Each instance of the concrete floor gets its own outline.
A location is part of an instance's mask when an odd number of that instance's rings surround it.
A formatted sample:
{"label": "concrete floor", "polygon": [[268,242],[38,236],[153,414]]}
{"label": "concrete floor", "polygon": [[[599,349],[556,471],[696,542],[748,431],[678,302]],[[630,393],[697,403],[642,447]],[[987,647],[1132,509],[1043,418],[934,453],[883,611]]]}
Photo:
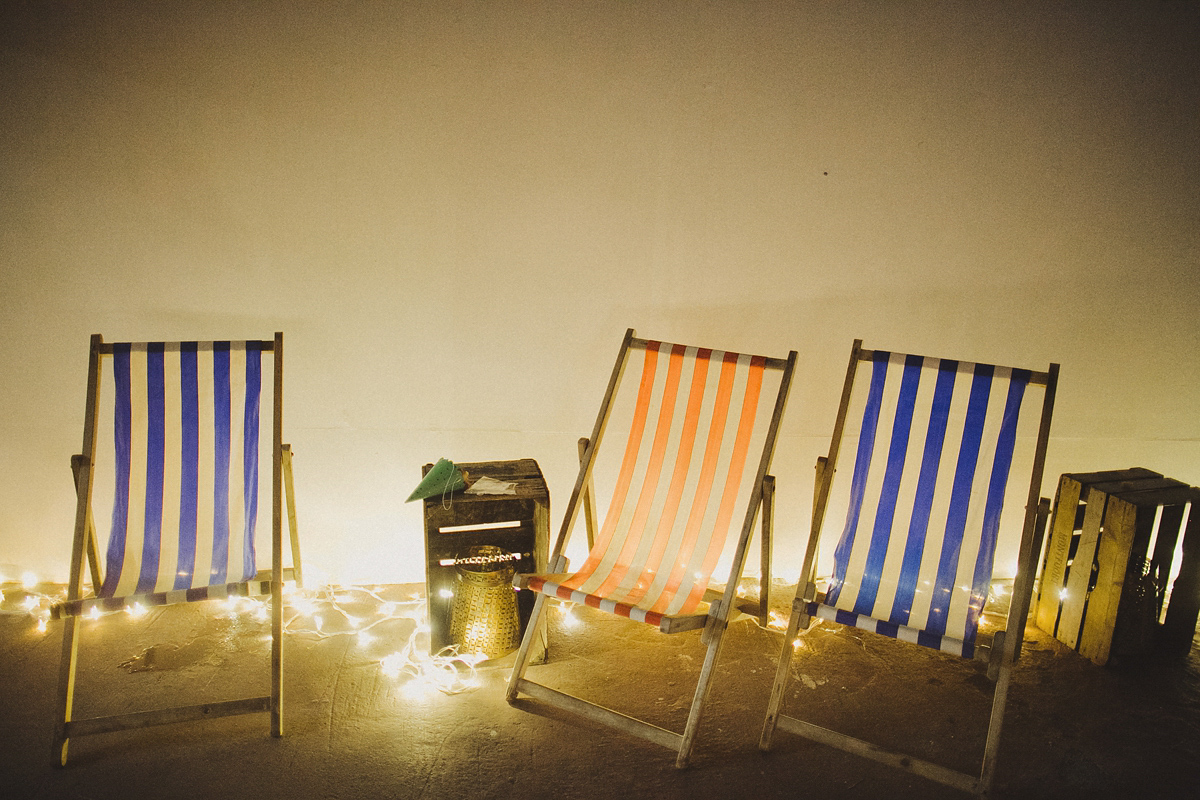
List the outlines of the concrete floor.
{"label": "concrete floor", "polygon": [[[962,798],[957,791],[779,732],[772,753],[762,754],[756,745],[782,634],[743,618],[731,624],[690,769],[676,771],[672,752],[523,700],[511,707],[503,699],[506,667],[483,668],[479,687],[451,695],[418,688],[412,676],[387,677],[380,660],[408,640],[415,622],[394,616],[376,622],[370,643],[350,635],[319,636],[312,621],[291,614],[285,650],[285,737],[271,739],[265,713],[76,739],[68,768],[51,767],[50,748],[62,624],[38,634],[29,616],[0,615],[0,782],[7,796],[25,798],[214,798],[252,796],[300,798],[655,798],[816,797]],[[1184,662],[1097,667],[1032,628],[1011,690],[995,797],[1169,797],[1189,794],[1200,755],[1200,647]],[[787,701],[817,722],[872,736],[926,758],[968,769],[981,752],[989,693],[982,664],[952,659],[877,636],[818,626],[808,633],[795,660]],[[122,615],[86,622],[76,716],[267,693],[265,624],[246,614],[202,615],[195,606],[161,609],[134,621]],[[569,627],[557,612],[551,615],[549,661],[528,673],[536,681],[587,697],[680,730],[703,653],[696,632],[667,637],[640,624],[577,608],[581,625]],[[384,587],[378,597],[404,602],[413,587]],[[325,632],[342,624],[325,613]],[[363,621],[373,612],[354,610]]]}

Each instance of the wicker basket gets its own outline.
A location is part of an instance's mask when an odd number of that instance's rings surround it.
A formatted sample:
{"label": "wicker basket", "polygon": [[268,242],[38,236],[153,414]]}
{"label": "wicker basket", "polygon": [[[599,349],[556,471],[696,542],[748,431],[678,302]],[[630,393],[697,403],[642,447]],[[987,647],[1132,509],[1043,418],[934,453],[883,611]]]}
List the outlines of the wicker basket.
{"label": "wicker basket", "polygon": [[514,573],[510,554],[499,547],[485,545],[471,548],[467,557],[457,563],[456,588],[451,627],[451,641],[458,645],[460,653],[480,653],[491,659],[498,658],[516,649],[520,641],[520,625],[515,592],[511,583]]}

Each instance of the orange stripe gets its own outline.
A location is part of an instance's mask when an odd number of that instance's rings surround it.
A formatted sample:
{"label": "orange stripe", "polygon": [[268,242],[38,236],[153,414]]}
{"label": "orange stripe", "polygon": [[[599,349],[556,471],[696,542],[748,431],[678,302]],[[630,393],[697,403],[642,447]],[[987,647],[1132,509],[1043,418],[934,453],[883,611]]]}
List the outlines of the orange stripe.
{"label": "orange stripe", "polygon": [[592,573],[601,562],[610,544],[626,500],[647,418],[654,381],[659,343],[650,342],[646,345],[642,377],[625,454],[604,524],[585,562],[578,571],[564,582],[564,586],[578,588]]}
{"label": "orange stripe", "polygon": [[651,609],[656,612],[662,612],[671,601],[684,579],[688,563],[695,548],[710,497],[729,408],[736,369],[737,354],[726,353],[724,357],[711,419],[702,468],[680,549],[667,583]]}
{"label": "orange stripe", "polygon": [[697,351],[694,361],[692,382],[680,439],[676,452],[676,459],[672,479],[660,518],[654,541],[645,563],[638,583],[625,597],[630,602],[635,603],[641,599],[649,589],[660,566],[674,527],[692,459],[710,360],[712,353],[711,349],[702,349]]}
{"label": "orange stripe", "polygon": [[605,597],[622,582],[640,547],[660,479],[676,403],[683,363],[684,345],[674,345],[669,357],[668,370],[662,397],[657,425],[645,476],[631,523],[624,534],[624,544],[610,573],[594,593]]}
{"label": "orange stripe", "polygon": [[747,377],[746,391],[726,484],[714,529],[702,567],[703,580],[698,580],[679,612],[683,614],[694,610],[701,600],[709,579],[724,548],[746,461],[754,425],[763,378],[765,362],[758,357],[753,357]]}

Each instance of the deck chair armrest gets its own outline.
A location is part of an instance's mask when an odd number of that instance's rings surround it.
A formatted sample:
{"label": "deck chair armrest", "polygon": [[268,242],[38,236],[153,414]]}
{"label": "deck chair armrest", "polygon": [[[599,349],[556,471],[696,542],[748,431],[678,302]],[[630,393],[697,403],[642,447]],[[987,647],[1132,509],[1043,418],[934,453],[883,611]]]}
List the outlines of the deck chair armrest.
{"label": "deck chair armrest", "polygon": [[560,583],[570,577],[570,574],[565,572],[557,572],[553,573],[515,573],[512,580],[513,587],[517,589],[528,589],[530,581],[535,578],[539,578],[552,583]]}

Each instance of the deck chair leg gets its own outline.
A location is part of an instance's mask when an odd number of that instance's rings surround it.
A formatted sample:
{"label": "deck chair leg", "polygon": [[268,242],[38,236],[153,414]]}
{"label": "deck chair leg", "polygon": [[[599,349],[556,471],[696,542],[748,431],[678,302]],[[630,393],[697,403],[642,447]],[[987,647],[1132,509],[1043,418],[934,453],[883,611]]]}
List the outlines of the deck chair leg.
{"label": "deck chair leg", "polygon": [[[594,486],[590,475],[584,485],[582,493],[583,511],[585,519],[588,549],[591,550],[595,542],[595,534],[598,527],[594,501]],[[578,440],[578,449],[581,467],[585,465],[586,452],[590,442],[589,438],[583,437]]]}
{"label": "deck chair leg", "polygon": [[[790,668],[794,646],[802,621],[807,628],[808,614],[792,612],[790,618],[769,699],[767,713],[763,730],[760,737],[759,748],[764,751],[770,749],[782,703]],[[797,604],[802,603],[803,599],[798,591]]]}
{"label": "deck chair leg", "polygon": [[771,563],[773,540],[775,478],[768,474],[763,480],[762,503],[760,573],[759,612],[758,619],[761,627],[766,628],[769,620],[769,607],[771,580]]}
{"label": "deck chair leg", "polygon": [[[97,539],[93,516],[89,505],[87,511],[86,532],[86,553],[94,592],[99,593],[102,581]],[[71,459],[71,465],[76,492],[80,491],[81,472],[85,469],[86,460],[83,455],[73,455]]]}
{"label": "deck chair leg", "polygon": [[1011,661],[1001,665],[994,692],[993,702],[984,752],[978,792],[980,796],[986,796],[990,789],[995,770],[1011,672]]}
{"label": "deck chair leg", "polygon": [[78,658],[78,618],[73,615],[65,619],[61,667],[58,694],[58,706],[55,724],[52,757],[55,766],[62,767],[67,765],[69,739],[67,735],[67,725],[72,717],[75,681]]}
{"label": "deck chair leg", "polygon": [[286,506],[291,545],[293,570],[293,575],[297,588],[303,587],[301,559],[295,503],[292,464],[292,452],[290,444],[284,444],[282,452],[282,464]]}
{"label": "deck chair leg", "polygon": [[725,620],[720,620],[718,629],[711,635],[703,665],[695,691],[691,707],[680,744],[676,762],[676,768],[686,768],[697,732],[703,708],[711,683],[712,676],[726,626]]}
{"label": "deck chair leg", "polygon": [[[273,345],[273,387],[272,527],[271,626],[272,632],[271,669],[270,732],[273,737],[283,736],[283,605],[282,601],[283,565],[282,516],[284,512],[284,481],[290,474],[290,446],[284,444],[282,439],[283,415],[282,397],[283,391],[283,348],[282,333],[276,332]],[[294,535],[292,543],[296,547]]]}
{"label": "deck chair leg", "polygon": [[524,675],[528,660],[532,643],[538,633],[538,625],[545,606],[546,596],[538,593],[523,637],[515,658],[505,697],[506,701],[510,703],[514,702],[518,693],[518,686]]}

